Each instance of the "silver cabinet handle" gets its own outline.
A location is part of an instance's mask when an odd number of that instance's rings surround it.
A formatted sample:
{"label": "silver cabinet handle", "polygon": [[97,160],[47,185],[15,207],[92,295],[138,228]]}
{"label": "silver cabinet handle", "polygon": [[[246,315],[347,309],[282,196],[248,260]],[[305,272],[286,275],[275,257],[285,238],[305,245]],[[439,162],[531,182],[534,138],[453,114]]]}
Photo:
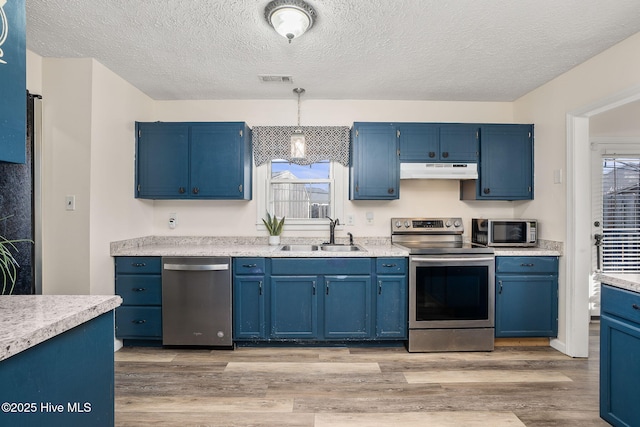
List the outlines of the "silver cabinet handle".
{"label": "silver cabinet handle", "polygon": [[229,270],[229,264],[197,264],[193,265],[189,264],[164,264],[164,270],[187,271],[208,271]]}

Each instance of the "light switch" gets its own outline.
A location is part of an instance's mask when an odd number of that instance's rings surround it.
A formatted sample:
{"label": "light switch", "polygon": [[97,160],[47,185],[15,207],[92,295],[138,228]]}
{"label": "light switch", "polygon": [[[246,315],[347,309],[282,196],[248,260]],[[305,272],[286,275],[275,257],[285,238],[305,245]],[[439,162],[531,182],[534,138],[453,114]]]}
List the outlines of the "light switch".
{"label": "light switch", "polygon": [[554,171],[554,184],[562,184],[563,178],[563,170],[561,169],[557,169],[555,170]]}
{"label": "light switch", "polygon": [[65,196],[65,209],[68,211],[75,211],[75,195]]}

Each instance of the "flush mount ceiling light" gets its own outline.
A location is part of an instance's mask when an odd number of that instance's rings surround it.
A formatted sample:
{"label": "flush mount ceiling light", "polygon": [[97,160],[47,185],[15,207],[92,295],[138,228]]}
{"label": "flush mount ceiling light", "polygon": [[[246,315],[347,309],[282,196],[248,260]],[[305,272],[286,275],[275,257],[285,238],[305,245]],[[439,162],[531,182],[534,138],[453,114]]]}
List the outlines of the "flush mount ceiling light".
{"label": "flush mount ceiling light", "polygon": [[317,15],[314,9],[302,0],[272,0],[265,8],[265,17],[268,23],[273,26],[276,31],[291,42],[291,40],[300,36],[313,26],[314,21]]}
{"label": "flush mount ceiling light", "polygon": [[298,98],[298,129],[295,129],[291,136],[291,159],[304,159],[306,156],[306,139],[304,134],[300,126],[300,96],[305,92],[305,88],[294,88],[293,92],[297,94]]}

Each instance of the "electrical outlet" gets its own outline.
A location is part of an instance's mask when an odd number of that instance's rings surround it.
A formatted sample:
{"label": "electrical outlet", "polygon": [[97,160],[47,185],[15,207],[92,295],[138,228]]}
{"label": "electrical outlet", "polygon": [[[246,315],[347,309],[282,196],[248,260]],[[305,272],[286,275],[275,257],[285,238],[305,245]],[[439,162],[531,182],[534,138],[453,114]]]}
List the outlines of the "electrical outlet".
{"label": "electrical outlet", "polygon": [[175,229],[177,225],[177,214],[175,213],[170,213],[169,216],[169,220],[168,225],[170,229]]}
{"label": "electrical outlet", "polygon": [[373,225],[374,219],[374,213],[371,211],[367,212],[366,213],[366,220],[368,225]]}
{"label": "electrical outlet", "polygon": [[354,216],[353,214],[349,214],[348,216],[347,214],[347,226],[351,226],[355,225],[355,221]]}
{"label": "electrical outlet", "polygon": [[75,195],[65,196],[65,209],[68,211],[75,211]]}

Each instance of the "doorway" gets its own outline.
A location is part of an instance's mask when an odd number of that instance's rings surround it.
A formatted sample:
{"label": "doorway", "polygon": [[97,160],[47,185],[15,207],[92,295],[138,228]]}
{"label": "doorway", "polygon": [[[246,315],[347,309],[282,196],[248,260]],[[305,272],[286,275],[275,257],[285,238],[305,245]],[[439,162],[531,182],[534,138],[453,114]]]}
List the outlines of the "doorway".
{"label": "doorway", "polygon": [[589,336],[589,289],[592,255],[592,180],[583,178],[592,176],[592,160],[589,129],[589,122],[591,117],[640,100],[640,86],[635,86],[600,100],[597,102],[567,113],[567,175],[566,256],[566,282],[564,302],[564,310],[566,314],[565,330],[566,340],[561,351],[573,357],[587,357]]}

